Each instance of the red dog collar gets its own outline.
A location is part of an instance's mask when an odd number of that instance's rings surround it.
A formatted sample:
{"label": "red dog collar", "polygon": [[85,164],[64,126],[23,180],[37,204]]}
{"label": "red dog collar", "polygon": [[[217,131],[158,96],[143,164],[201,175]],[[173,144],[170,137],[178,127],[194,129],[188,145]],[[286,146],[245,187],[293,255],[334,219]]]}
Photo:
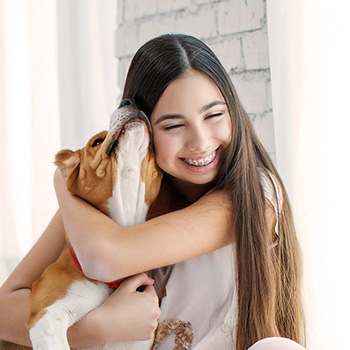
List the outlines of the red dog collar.
{"label": "red dog collar", "polygon": [[[120,286],[120,282],[103,282],[107,285],[112,289],[116,289]],[[82,268],[78,261],[75,259],[73,254],[69,246],[69,253],[72,260],[78,268],[82,271]]]}

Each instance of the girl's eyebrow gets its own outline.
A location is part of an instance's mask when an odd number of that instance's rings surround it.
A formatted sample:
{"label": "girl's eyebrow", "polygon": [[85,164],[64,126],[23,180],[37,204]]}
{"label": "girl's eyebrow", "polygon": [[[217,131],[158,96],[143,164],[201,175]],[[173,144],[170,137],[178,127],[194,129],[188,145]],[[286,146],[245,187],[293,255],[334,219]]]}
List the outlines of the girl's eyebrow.
{"label": "girl's eyebrow", "polygon": [[168,114],[164,115],[158,118],[158,119],[155,123],[155,125],[160,123],[161,122],[165,120],[181,119],[185,119],[186,118],[182,115],[178,114]]}
{"label": "girl's eyebrow", "polygon": [[202,107],[200,111],[202,113],[217,105],[225,105],[227,104],[223,101],[217,100],[215,101],[214,101]]}
{"label": "girl's eyebrow", "polygon": [[[155,123],[155,125],[160,123],[165,120],[182,119],[186,119],[185,116],[184,116],[180,114],[167,114],[158,118],[158,119]],[[204,106],[200,109],[200,113],[202,113],[217,105],[226,105],[226,103],[224,101],[216,100]]]}

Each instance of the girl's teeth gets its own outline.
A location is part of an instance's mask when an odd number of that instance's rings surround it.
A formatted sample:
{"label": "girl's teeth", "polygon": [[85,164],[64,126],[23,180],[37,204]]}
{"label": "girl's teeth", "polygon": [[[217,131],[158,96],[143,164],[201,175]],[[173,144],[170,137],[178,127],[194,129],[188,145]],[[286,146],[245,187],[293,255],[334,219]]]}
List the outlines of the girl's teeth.
{"label": "girl's teeth", "polygon": [[211,154],[211,155],[204,158],[205,159],[200,159],[194,160],[183,158],[183,159],[187,164],[195,166],[203,166],[208,164],[213,161],[216,155],[216,150],[215,152]]}

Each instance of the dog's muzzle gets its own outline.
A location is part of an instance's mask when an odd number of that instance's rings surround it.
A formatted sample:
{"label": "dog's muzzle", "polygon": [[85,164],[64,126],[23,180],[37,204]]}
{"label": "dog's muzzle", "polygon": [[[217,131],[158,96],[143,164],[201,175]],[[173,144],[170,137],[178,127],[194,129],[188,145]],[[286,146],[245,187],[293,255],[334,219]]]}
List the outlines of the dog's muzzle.
{"label": "dog's muzzle", "polygon": [[130,99],[124,99],[121,103],[119,107],[114,111],[111,117],[110,124],[109,133],[112,133],[113,135],[112,139],[106,150],[107,157],[108,155],[109,157],[113,150],[116,146],[119,138],[123,131],[125,127],[128,123],[138,121],[142,122],[147,125],[148,132],[151,137],[152,133],[152,130],[150,122],[146,115],[141,111],[137,107],[134,101]]}

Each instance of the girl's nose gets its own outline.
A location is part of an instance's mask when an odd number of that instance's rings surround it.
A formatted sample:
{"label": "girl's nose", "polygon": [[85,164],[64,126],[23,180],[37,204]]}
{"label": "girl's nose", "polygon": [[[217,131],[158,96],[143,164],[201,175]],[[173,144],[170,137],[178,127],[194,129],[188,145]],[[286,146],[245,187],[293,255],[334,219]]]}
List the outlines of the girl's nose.
{"label": "girl's nose", "polygon": [[211,139],[209,134],[208,133],[205,129],[206,128],[195,127],[197,128],[191,128],[188,133],[187,138],[187,147],[189,151],[196,153],[203,153],[209,150],[210,150],[211,143]]}

